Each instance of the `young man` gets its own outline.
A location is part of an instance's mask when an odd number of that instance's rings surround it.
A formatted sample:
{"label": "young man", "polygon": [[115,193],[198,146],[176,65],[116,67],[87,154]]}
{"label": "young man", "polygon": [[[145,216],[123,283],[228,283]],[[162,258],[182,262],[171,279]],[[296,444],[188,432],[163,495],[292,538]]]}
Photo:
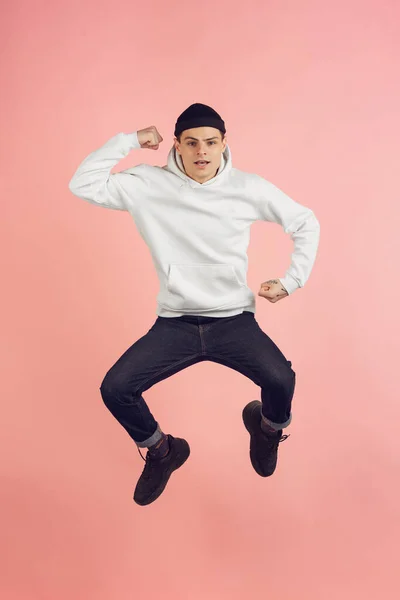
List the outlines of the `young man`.
{"label": "young man", "polygon": [[250,457],[253,468],[262,477],[271,476],[276,467],[278,444],[289,436],[281,434],[291,421],[291,405],[295,384],[295,374],[289,362],[272,340],[261,330],[255,318],[255,295],[247,285],[247,250],[252,222],[261,220],[279,223],[294,242],[292,262],[284,277],[267,280],[261,284],[258,295],[275,304],[305,284],[313,267],[319,242],[319,224],[312,210],[297,203],[264,178],[233,168],[224,121],[211,107],[196,102],[184,111],[176,122],[174,143],[164,167],[141,164],[112,175],[110,170],[133,149],[145,148],[157,150],[163,139],[154,126],[131,133],[119,133],[82,161],[68,187],[75,195],[96,205],[129,212],[149,249],[160,281],[160,289],[157,299],[157,318],[150,330],[130,347],[107,372],[100,389],[104,403],[140,448],[147,448],[145,466],[134,491],[134,500],[140,505],[148,505],[160,496],[173,472],[187,460],[191,451],[186,440],[163,433],[141,394],[156,383],[193,364],[207,360],[227,366],[249,378],[261,388],[261,401],[253,400],[244,407],[242,415],[245,426],[250,435]]}

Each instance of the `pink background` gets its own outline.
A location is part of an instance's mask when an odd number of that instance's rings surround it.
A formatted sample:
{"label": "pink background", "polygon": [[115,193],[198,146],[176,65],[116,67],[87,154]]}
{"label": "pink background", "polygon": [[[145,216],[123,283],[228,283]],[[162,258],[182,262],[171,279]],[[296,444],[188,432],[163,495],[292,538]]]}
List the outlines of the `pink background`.
{"label": "pink background", "polygon": [[[194,600],[245,600],[252,598],[299,600],[395,599],[399,597],[399,407],[397,385],[399,338],[399,36],[400,7],[397,1],[269,1],[176,3],[154,2],[73,2],[12,2],[1,10],[1,55],[2,341],[1,490],[2,572],[0,596],[8,600],[130,600],[136,598]],[[212,105],[224,118],[235,167],[264,176],[296,200],[314,210],[321,225],[321,242],[315,267],[305,288],[274,305],[257,296],[257,320],[292,362],[297,378],[290,438],[281,446],[276,475],[264,480],[253,471],[248,456],[248,435],[241,422],[242,406],[259,395],[259,388],[238,373],[212,362],[197,364],[154,386],[144,395],[164,430],[188,439],[193,453],[183,469],[174,475],[162,497],[149,507],[137,507],[131,496],[144,464],[131,440],[103,405],[98,388],[109,367],[154,323],[158,283],[148,250],[127,213],[98,208],[72,195],[67,184],[81,161],[115,134],[155,125],[165,139],[158,152],[134,149],[114,170],[145,162],[163,166],[172,143],[175,119],[193,101]],[[262,281],[283,275],[290,262],[292,243],[278,226],[260,222],[253,225],[247,282],[256,294]]]}

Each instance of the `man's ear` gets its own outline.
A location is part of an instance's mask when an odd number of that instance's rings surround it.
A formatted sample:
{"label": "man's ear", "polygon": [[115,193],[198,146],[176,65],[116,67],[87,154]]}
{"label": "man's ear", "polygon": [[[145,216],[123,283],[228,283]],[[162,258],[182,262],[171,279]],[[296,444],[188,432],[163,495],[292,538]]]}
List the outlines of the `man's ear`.
{"label": "man's ear", "polygon": [[174,146],[177,151],[179,151],[179,147],[178,149],[179,143],[176,137],[174,137]]}

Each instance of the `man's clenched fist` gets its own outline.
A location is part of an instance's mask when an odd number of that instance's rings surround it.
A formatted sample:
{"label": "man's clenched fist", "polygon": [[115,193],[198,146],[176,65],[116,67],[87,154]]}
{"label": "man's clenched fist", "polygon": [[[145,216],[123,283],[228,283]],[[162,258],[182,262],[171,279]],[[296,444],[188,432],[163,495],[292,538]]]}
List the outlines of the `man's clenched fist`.
{"label": "man's clenched fist", "polygon": [[141,148],[146,148],[156,150],[159,148],[159,144],[163,141],[162,137],[155,126],[150,126],[150,127],[137,131],[138,140],[140,144]]}
{"label": "man's clenched fist", "polygon": [[288,292],[287,291],[278,279],[273,279],[262,283],[259,290],[258,295],[265,298],[272,303],[274,303],[288,296]]}

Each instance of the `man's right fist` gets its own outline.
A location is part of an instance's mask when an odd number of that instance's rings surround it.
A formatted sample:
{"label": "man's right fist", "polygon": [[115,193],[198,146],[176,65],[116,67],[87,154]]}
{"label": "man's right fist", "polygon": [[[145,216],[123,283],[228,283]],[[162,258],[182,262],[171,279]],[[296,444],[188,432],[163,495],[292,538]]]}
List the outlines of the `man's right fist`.
{"label": "man's right fist", "polygon": [[140,144],[141,148],[145,148],[157,150],[159,147],[159,145],[163,140],[162,136],[159,133],[155,126],[150,126],[150,127],[137,131],[138,140]]}

